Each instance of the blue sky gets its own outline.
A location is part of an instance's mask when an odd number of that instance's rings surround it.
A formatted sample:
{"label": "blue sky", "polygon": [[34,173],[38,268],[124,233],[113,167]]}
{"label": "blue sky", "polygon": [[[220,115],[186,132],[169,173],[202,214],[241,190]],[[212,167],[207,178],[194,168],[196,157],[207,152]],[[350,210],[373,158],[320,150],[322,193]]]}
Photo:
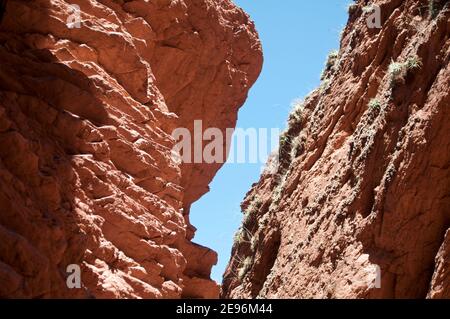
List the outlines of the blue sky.
{"label": "blue sky", "polygon": [[[248,100],[240,111],[237,126],[244,129],[251,128],[285,128],[291,102],[297,98],[302,98],[319,85],[321,72],[327,55],[330,51],[339,47],[340,32],[347,22],[347,8],[348,0],[285,0],[281,1],[269,0],[233,0],[249,14],[256,25],[263,46],[264,60],[263,70],[258,80],[250,92]],[[225,164],[210,185],[211,191],[194,204],[191,209],[191,222],[198,229],[194,241],[217,251],[219,255],[218,265],[213,268],[212,278],[221,283],[222,276],[229,259],[234,234],[240,225],[241,219],[240,204],[252,184],[258,181],[261,170],[261,164],[234,164]]]}

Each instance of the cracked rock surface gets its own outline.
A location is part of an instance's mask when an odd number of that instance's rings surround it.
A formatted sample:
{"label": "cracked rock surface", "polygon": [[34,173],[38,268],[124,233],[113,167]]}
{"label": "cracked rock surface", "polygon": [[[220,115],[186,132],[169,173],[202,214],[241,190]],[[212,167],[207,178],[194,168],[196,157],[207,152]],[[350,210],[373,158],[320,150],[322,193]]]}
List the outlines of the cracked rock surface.
{"label": "cracked rock surface", "polygon": [[[0,296],[26,298],[85,297],[104,298],[217,298],[220,287],[210,279],[211,268],[218,260],[215,252],[192,242],[195,229],[189,222],[189,206],[208,190],[208,184],[221,165],[182,164],[171,154],[175,142],[171,135],[173,129],[179,127],[192,129],[194,119],[202,119],[204,127],[234,128],[238,110],[259,73],[262,62],[261,47],[253,24],[245,13],[227,0],[126,1],[100,0],[7,0],[0,30]],[[72,264],[81,266],[82,289],[68,289],[66,267]],[[72,3],[80,6],[81,28],[68,28],[67,23],[74,13]]]}
{"label": "cracked rock surface", "polygon": [[271,158],[266,171],[248,193],[242,205],[245,216],[241,229],[236,236],[231,258],[223,280],[222,297],[234,298],[450,298],[450,89],[450,7],[448,1],[434,1],[434,12],[429,12],[427,0],[377,0],[369,2],[380,6],[382,28],[367,28],[368,1],[358,1],[349,8],[349,20],[342,37],[339,54],[330,56],[321,87],[313,92],[293,112],[289,120],[289,128],[280,138],[279,159]]}

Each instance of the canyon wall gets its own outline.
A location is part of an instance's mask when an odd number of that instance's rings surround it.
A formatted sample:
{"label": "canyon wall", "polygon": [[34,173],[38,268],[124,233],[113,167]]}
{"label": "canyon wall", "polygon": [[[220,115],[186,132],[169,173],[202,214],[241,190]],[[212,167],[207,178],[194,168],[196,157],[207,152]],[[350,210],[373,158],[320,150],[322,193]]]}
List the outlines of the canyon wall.
{"label": "canyon wall", "polygon": [[[195,229],[189,222],[189,206],[208,190],[208,185],[220,164],[182,164],[172,151],[176,142],[171,135],[173,129],[181,126],[192,130],[194,118],[203,120],[203,127],[234,128],[238,110],[259,73],[262,62],[261,47],[253,25],[246,14],[227,0],[65,0],[2,0],[0,40],[0,297],[39,298],[71,297],[82,298],[217,298],[220,287],[210,279],[211,268],[217,261],[216,252],[192,242]],[[81,288],[69,289],[66,280],[76,273],[76,266],[81,267]]]}
{"label": "canyon wall", "polygon": [[[280,150],[270,160],[258,183],[254,184],[242,204],[244,215],[243,223],[235,238],[231,259],[223,279],[222,297],[234,298],[450,298],[450,19],[449,1],[386,0],[366,1],[361,0],[349,5],[349,21],[343,32],[339,52],[330,54],[322,78],[321,86],[295,106],[289,118],[288,128],[280,138]],[[381,28],[369,27],[375,8],[371,5],[378,5],[381,13]]]}

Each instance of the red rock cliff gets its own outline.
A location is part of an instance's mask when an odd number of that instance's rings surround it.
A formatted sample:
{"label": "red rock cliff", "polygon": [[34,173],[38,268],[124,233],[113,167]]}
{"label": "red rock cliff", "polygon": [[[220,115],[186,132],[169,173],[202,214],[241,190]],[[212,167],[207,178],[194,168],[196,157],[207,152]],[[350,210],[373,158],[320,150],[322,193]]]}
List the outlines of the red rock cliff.
{"label": "red rock cliff", "polygon": [[[379,0],[375,1],[358,1],[349,7],[350,18],[342,36],[340,53],[330,55],[321,86],[294,108],[289,120],[289,128],[280,138],[279,161],[269,161],[267,171],[249,192],[242,205],[245,215],[243,226],[236,236],[231,259],[223,281],[222,296],[234,298],[250,297],[327,298],[450,298],[450,38],[450,9],[448,1]],[[381,28],[369,28],[366,20],[374,9],[369,4],[379,5],[381,10]]]}
{"label": "red rock cliff", "polygon": [[[73,0],[8,0],[0,30],[0,296],[34,298],[62,297],[133,298],[218,297],[219,287],[209,278],[212,265],[217,261],[216,253],[191,242],[195,231],[188,219],[189,206],[209,189],[207,185],[221,165],[181,165],[170,153],[175,142],[170,134],[175,127],[193,128],[193,119],[202,119],[204,127],[234,127],[238,110],[259,73],[262,62],[261,48],[253,25],[247,15],[227,0],[157,0],[153,1]],[[66,285],[66,267],[71,264],[81,265],[82,289],[68,289]],[[68,28],[67,21],[74,13],[71,4],[80,6],[81,28]]]}

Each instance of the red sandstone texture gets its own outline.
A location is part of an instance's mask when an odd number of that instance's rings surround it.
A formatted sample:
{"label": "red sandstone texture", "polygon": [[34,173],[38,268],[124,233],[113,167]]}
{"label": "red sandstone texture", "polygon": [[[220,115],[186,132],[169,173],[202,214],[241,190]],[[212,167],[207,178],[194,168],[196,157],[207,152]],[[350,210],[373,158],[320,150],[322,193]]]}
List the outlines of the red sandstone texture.
{"label": "red sandstone texture", "polygon": [[[278,162],[273,158],[268,164],[267,170],[249,192],[242,205],[245,215],[242,228],[237,234],[230,261],[223,280],[222,297],[234,298],[450,298],[450,7],[448,1],[378,0],[369,2],[381,6],[382,29],[369,29],[366,20],[371,12],[368,1],[358,1],[349,8],[350,17],[342,37],[339,54],[330,56],[321,87],[310,94],[293,112],[289,120],[289,128],[282,136]],[[428,10],[432,1],[433,11]]]}
{"label": "red sandstone texture", "polygon": [[[208,190],[208,184],[221,165],[183,165],[171,155],[174,142],[171,133],[175,127],[193,128],[193,119],[202,119],[204,127],[234,127],[238,110],[259,73],[262,62],[261,47],[252,23],[246,14],[227,0],[157,0],[153,1],[91,0],[8,0],[0,32],[0,296],[28,298],[76,297],[115,298],[217,298],[220,287],[210,279],[210,269],[217,261],[216,253],[191,241],[195,230],[189,223],[189,206]],[[68,289],[66,267],[72,264],[81,265],[82,289]],[[72,13],[71,3],[81,7],[81,28],[68,28],[66,22]]]}

